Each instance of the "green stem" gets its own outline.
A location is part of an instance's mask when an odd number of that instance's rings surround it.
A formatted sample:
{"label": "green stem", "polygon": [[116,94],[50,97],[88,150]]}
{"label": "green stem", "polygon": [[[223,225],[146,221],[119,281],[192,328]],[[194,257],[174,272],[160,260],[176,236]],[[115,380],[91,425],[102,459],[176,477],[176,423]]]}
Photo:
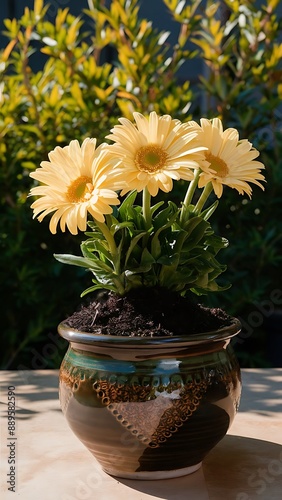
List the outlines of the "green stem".
{"label": "green stem", "polygon": [[104,236],[107,242],[109,247],[109,251],[113,258],[113,263],[116,274],[119,275],[120,273],[120,259],[118,249],[115,242],[114,238],[109,229],[106,223],[101,223],[96,220],[95,221],[95,222],[97,226],[100,230]]}
{"label": "green stem", "polygon": [[205,187],[201,194],[200,198],[199,199],[196,204],[195,208],[195,212],[198,214],[200,213],[208,198],[213,189],[212,183],[210,181]]}
{"label": "green stem", "polygon": [[187,190],[183,203],[181,210],[180,218],[180,222],[185,222],[185,216],[187,207],[191,204],[193,196],[197,187],[200,173],[200,169],[196,169],[194,172],[194,178],[190,183]]}
{"label": "green stem", "polygon": [[146,230],[150,229],[151,225],[152,225],[151,206],[151,196],[147,188],[144,188],[143,193],[143,216],[145,220]]}
{"label": "green stem", "polygon": [[120,253],[116,245],[114,238],[109,229],[106,223],[101,223],[96,220],[94,221],[104,236],[108,244],[109,252],[112,256],[112,261],[114,269],[117,279],[113,280],[116,287],[117,292],[120,296],[124,296],[125,288],[121,280],[120,257]]}

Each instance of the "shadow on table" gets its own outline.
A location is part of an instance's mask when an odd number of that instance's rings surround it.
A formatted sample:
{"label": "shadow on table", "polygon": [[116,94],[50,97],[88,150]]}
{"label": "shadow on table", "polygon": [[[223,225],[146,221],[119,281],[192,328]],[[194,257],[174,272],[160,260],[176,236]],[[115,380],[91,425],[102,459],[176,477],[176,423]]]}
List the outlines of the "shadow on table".
{"label": "shadow on table", "polygon": [[154,498],[157,498],[169,500],[209,500],[208,492],[202,468],[195,473],[185,476],[173,479],[151,480],[140,480],[140,481],[118,478],[116,478],[119,482],[134,490],[139,491]]}
{"label": "shadow on table", "polygon": [[240,412],[247,412],[258,413],[267,416],[272,412],[282,412],[281,387],[281,369],[273,369],[269,370],[259,369],[249,370],[246,372],[242,371],[242,397],[239,409]]}
{"label": "shadow on table", "polygon": [[227,435],[210,453],[206,458],[201,469],[193,474],[184,477],[159,481],[136,481],[118,478],[117,480],[128,487],[157,498],[169,500],[218,500],[222,498],[226,500],[282,500],[282,449],[280,445],[265,441],[236,436]]}
{"label": "shadow on table", "polygon": [[[58,402],[58,383],[58,371],[52,370],[42,370],[38,371],[28,370],[23,370],[19,371],[5,371],[5,385],[7,390],[10,387],[15,387],[16,401],[16,409],[17,417],[23,420],[31,418],[39,412],[32,408],[36,407],[33,403],[40,401],[50,402],[50,406]],[[54,411],[61,411],[58,407],[58,409],[54,408]],[[2,381],[2,385],[4,389],[4,385]]]}
{"label": "shadow on table", "polygon": [[227,500],[281,500],[282,496],[282,449],[281,445],[271,442],[237,436],[227,435],[210,453],[204,462],[203,469],[209,494],[210,500],[217,500],[224,497]]}

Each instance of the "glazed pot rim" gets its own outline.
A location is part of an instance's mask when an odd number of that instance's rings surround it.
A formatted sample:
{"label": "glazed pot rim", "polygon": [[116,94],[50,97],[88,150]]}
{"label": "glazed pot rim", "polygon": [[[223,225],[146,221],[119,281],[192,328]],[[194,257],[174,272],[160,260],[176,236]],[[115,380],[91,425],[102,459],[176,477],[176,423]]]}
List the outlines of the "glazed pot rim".
{"label": "glazed pot rim", "polygon": [[130,348],[145,347],[156,347],[165,346],[169,347],[182,345],[192,345],[227,340],[237,335],[241,330],[241,324],[238,318],[231,317],[231,321],[228,325],[218,329],[207,332],[183,336],[177,336],[139,337],[135,336],[131,337],[127,336],[119,336],[103,334],[99,334],[99,328],[96,333],[85,332],[72,328],[62,321],[58,326],[58,333],[70,343],[101,346]]}

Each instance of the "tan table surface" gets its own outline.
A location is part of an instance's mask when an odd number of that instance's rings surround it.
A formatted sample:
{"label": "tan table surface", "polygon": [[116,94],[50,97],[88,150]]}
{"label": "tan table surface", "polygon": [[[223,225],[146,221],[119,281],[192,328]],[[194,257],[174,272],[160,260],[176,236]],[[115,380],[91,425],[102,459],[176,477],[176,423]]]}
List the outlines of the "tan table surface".
{"label": "tan table surface", "polygon": [[[1,480],[0,499],[5,500],[16,498],[27,500],[144,500],[152,499],[184,500],[282,500],[282,369],[242,369],[243,390],[240,409],[227,436],[210,452],[201,469],[193,474],[181,478],[158,481],[142,481],[117,479],[104,473],[94,458],[75,436],[69,428],[60,410],[58,398],[58,370],[20,371],[0,371],[1,385]],[[15,493],[8,490],[7,475],[10,470],[8,459],[13,457],[7,444],[12,442],[8,437],[8,417],[7,413],[8,391],[9,386],[15,386],[16,402],[16,429],[15,464],[16,484]]]}

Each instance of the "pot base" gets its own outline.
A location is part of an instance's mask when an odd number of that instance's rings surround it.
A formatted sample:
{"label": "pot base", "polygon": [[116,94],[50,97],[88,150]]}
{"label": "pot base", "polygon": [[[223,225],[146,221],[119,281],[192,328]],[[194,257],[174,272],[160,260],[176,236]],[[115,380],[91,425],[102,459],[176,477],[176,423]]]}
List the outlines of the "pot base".
{"label": "pot base", "polygon": [[160,471],[150,471],[130,472],[116,471],[118,470],[107,468],[103,468],[104,472],[112,476],[118,477],[126,479],[149,480],[153,480],[170,479],[185,476],[193,473],[200,469],[202,462],[188,467],[174,470]]}

